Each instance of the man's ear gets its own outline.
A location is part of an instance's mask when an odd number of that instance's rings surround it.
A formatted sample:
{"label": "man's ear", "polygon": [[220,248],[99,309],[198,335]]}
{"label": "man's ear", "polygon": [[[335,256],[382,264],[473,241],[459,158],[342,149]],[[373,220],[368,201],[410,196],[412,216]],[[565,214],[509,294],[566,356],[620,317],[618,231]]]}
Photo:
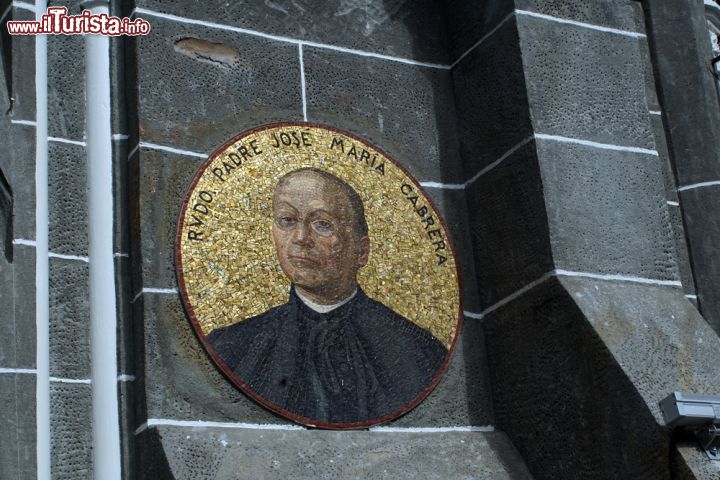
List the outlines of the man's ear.
{"label": "man's ear", "polygon": [[370,242],[368,236],[362,236],[358,241],[358,252],[357,267],[360,268],[364,267],[368,263],[370,250]]}

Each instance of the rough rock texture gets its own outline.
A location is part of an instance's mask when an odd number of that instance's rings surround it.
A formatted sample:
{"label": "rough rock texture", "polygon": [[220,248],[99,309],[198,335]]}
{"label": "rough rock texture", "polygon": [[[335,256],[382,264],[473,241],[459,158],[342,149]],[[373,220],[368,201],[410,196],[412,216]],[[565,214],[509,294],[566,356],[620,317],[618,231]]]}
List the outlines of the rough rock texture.
{"label": "rough rock texture", "polygon": [[670,478],[669,464],[670,446],[657,403],[671,391],[717,392],[720,388],[720,341],[678,288],[628,284],[585,279],[560,278],[550,280],[536,287],[515,302],[494,312],[487,320],[487,340],[498,427],[507,432],[537,478],[622,478],[653,479]]}
{"label": "rough rock texture", "polygon": [[[153,35],[137,39],[138,69],[137,82],[138,96],[139,130],[142,141],[207,154],[243,130],[262,124],[285,120],[302,120],[302,104],[298,47],[291,44],[194,25],[152,18]],[[176,42],[186,38],[193,38],[224,45],[238,52],[239,57],[233,66],[219,64],[211,65],[177,52],[175,48]],[[203,3],[202,10],[216,12]]]}
{"label": "rough rock texture", "polygon": [[71,384],[55,382],[51,384],[51,470],[53,479],[71,480],[92,478],[93,467],[92,462],[92,425],[91,402],[91,386],[86,384]]}
{"label": "rough rock texture", "polygon": [[89,379],[91,374],[90,349],[90,316],[88,270],[88,264],[82,261],[50,258],[50,376],[75,379]]}
{"label": "rough rock texture", "polygon": [[720,462],[709,460],[705,452],[698,446],[697,442],[691,441],[680,441],[673,447],[672,458],[673,480],[690,480],[701,479],[714,480],[720,478]]}
{"label": "rough rock texture", "polygon": [[677,178],[677,186],[682,189],[689,186],[691,189],[680,192],[680,200],[700,310],[716,331],[720,333],[720,294],[717,286],[720,282],[720,258],[715,247],[720,239],[720,223],[716,214],[720,198],[720,189],[717,184],[697,187],[691,186],[720,179],[720,163],[717,158],[720,147],[720,132],[711,126],[720,124],[720,109],[706,107],[717,104],[717,85],[710,66],[711,53],[703,2],[686,1],[671,4],[656,0],[645,1],[651,51],[657,76],[659,97],[662,104],[670,156]]}
{"label": "rough rock texture", "polygon": [[[445,30],[442,20],[442,4],[429,0],[383,0],[379,1],[357,0],[345,0],[330,2],[319,0],[298,0],[291,2],[245,0],[234,2],[214,0],[200,4],[190,4],[176,0],[143,0],[137,2],[137,6],[155,11],[237,27],[260,33],[302,41],[307,41],[435,63],[446,63]],[[158,20],[150,14],[139,14],[155,24]]]}
{"label": "rough rock texture", "polygon": [[[476,432],[420,433],[301,431],[251,431],[239,429],[207,428],[181,429],[173,427],[157,427],[157,431],[145,432],[149,443],[153,442],[152,436],[157,435],[165,445],[173,445],[177,448],[165,451],[165,459],[155,457],[154,462],[158,467],[166,462],[178,478],[190,480],[227,480],[241,478],[281,479],[286,478],[309,479],[393,479],[398,478],[427,479],[464,478],[495,480],[531,479],[512,445],[504,434]],[[152,478],[164,478],[161,468],[156,468]]]}
{"label": "rough rock texture", "polygon": [[49,198],[53,199],[49,205],[49,248],[51,252],[61,254],[86,256],[88,251],[88,235],[87,172],[85,148],[81,146],[56,142],[49,142],[48,179],[49,185],[48,192]]}
{"label": "rough rock texture", "polygon": [[35,403],[35,391],[36,387],[34,375],[26,374],[2,374],[0,378],[0,428],[4,433],[0,438],[0,478],[23,480],[33,480],[37,478],[36,466],[35,417],[36,408]]}
{"label": "rough rock texture", "polygon": [[451,80],[448,70],[430,68],[306,47],[304,57],[309,121],[324,123],[350,131],[379,146],[404,166],[419,181],[440,181],[448,183],[462,182],[464,178],[457,155],[457,143],[455,135],[455,114],[453,106]]}

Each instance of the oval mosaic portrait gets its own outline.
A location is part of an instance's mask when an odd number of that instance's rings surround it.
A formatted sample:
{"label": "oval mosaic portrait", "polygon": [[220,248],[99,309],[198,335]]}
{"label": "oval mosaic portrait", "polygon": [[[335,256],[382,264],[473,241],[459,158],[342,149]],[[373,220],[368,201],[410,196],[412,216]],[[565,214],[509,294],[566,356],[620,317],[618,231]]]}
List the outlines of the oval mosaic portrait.
{"label": "oval mosaic portrait", "polygon": [[348,133],[322,125],[303,123],[265,125],[238,135],[217,150],[204,162],[190,185],[179,218],[176,245],[176,268],[180,291],[191,323],[213,361],[237,387],[272,411],[306,425],[325,428],[359,428],[387,421],[409,411],[429,394],[445,370],[458,333],[462,311],[456,260],[446,228],[428,197],[404,169],[381,150]]}

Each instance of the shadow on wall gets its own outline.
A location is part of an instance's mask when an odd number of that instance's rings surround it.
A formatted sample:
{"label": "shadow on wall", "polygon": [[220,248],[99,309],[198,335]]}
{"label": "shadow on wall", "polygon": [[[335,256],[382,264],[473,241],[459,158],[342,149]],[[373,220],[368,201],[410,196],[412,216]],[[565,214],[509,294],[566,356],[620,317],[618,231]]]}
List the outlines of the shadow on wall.
{"label": "shadow on wall", "polygon": [[[412,60],[438,64],[442,67],[410,67],[420,76],[415,85],[407,85],[409,110],[421,110],[430,117],[414,135],[433,139],[438,152],[433,177],[417,178],[442,215],[453,241],[462,287],[463,310],[478,314],[482,308],[476,277],[474,256],[477,248],[473,242],[464,185],[471,176],[461,155],[461,124],[457,102],[463,100],[452,66],[467,48],[483,35],[486,25],[496,21],[494,15],[486,15],[486,8],[475,4],[487,2],[405,2],[394,0],[384,0],[386,14],[410,18],[422,17],[427,22],[435,22],[436,26],[427,29],[424,24],[411,21],[402,22],[407,30],[405,37],[412,43]],[[455,414],[440,415],[447,425],[485,426],[495,424],[482,320],[465,316],[462,329],[448,370],[435,391],[417,409],[437,409],[442,413],[447,408],[456,408]],[[429,58],[428,43],[442,45],[443,55]],[[400,121],[399,129],[414,128],[411,122]],[[414,14],[406,13],[411,8],[421,11]],[[436,32],[437,36],[429,37],[428,32]],[[418,92],[418,85],[425,87]],[[442,405],[431,405],[436,401]]]}

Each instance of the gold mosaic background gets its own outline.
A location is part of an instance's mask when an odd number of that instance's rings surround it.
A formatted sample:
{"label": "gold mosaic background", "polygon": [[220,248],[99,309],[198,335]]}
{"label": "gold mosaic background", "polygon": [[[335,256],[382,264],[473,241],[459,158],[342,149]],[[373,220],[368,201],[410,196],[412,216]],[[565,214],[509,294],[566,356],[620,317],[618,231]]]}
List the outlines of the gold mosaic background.
{"label": "gold mosaic background", "polygon": [[[289,283],[276,259],[271,233],[272,214],[271,205],[274,187],[280,177],[297,168],[316,167],[330,172],[347,182],[361,195],[365,206],[371,244],[369,263],[359,272],[359,283],[366,293],[433,334],[449,348],[456,333],[459,305],[459,290],[455,257],[449,247],[442,251],[448,260],[440,266],[421,218],[400,189],[405,182],[417,188],[404,172],[381,154],[367,145],[337,132],[318,127],[280,126],[250,134],[237,141],[215,157],[193,189],[182,217],[180,252],[187,296],[204,334],[209,334],[213,329],[241,321],[288,301]],[[251,153],[251,139],[262,153],[246,158],[242,165],[226,173],[222,161],[236,167],[227,154],[236,152],[235,146],[245,145]],[[384,175],[367,163],[347,154],[353,144],[359,158],[363,148],[376,157],[375,166],[384,163]],[[292,145],[275,148],[273,135],[296,132]],[[416,206],[426,205],[435,219],[439,218],[421,192],[417,192],[420,198]],[[333,138],[343,141],[346,153],[330,148]],[[202,231],[204,241],[188,240],[188,231]],[[207,205],[208,215],[192,210],[196,204]],[[222,167],[225,181],[221,181],[212,171]],[[306,132],[306,147],[299,140],[301,132]],[[443,237],[448,244],[446,230],[437,222]],[[205,202],[209,197],[201,192],[211,192],[212,202]],[[199,218],[205,225],[191,227]]]}

